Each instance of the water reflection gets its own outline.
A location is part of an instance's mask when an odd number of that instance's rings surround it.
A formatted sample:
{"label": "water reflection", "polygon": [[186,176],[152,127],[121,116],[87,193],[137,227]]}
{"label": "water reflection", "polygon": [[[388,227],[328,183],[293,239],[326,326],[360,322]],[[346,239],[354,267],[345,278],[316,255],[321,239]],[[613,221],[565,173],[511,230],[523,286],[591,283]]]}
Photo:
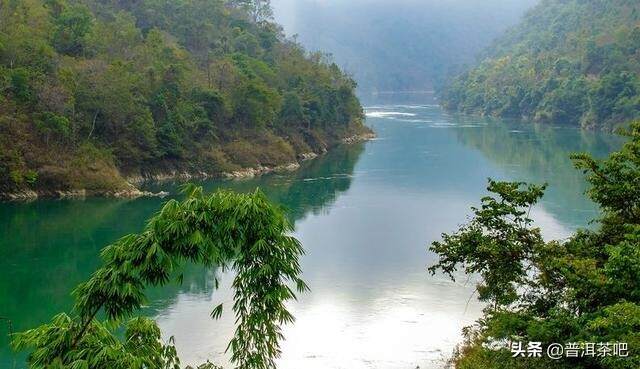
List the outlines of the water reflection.
{"label": "water reflection", "polygon": [[[349,189],[352,179],[355,166],[364,149],[364,144],[339,146],[333,149],[328,153],[314,160],[304,162],[299,170],[293,172],[268,175],[249,180],[223,181],[195,181],[195,183],[203,186],[206,191],[214,191],[219,188],[230,188],[234,190],[243,192],[252,191],[259,187],[272,200],[282,205],[286,210],[292,221],[296,221],[302,218],[308,213],[318,214],[325,208],[331,205],[339,195]],[[179,191],[180,183],[158,183],[145,186],[149,191],[168,191],[175,194]]]}
{"label": "water reflection", "polygon": [[[485,193],[487,177],[550,183],[549,194],[533,214],[547,238],[563,237],[593,217],[593,205],[579,193],[586,187],[580,174],[572,169],[566,155],[572,151],[588,151],[601,156],[618,146],[620,140],[604,134],[447,115],[434,104],[398,102],[368,109],[368,123],[379,134],[377,139],[364,145],[343,147],[305,165],[299,172],[267,176],[249,181],[206,181],[202,183],[208,190],[226,186],[244,192],[260,186],[270,198],[288,208],[307,253],[301,261],[305,279],[313,290],[289,306],[298,320],[286,328],[280,369],[387,368],[440,368],[461,336],[461,329],[479,317],[482,306],[472,299],[473,281],[455,284],[440,276],[429,276],[425,270],[436,258],[426,251],[426,245],[465,221],[470,209]],[[69,291],[96,267],[98,250],[121,235],[139,230],[147,217],[161,205],[158,199],[123,201],[93,199],[84,201],[45,201],[28,204],[0,204],[0,266],[4,272],[0,281],[0,315],[12,316],[17,329],[25,329],[47,320],[52,314],[69,308]],[[223,352],[233,332],[230,288],[232,274],[219,274],[222,287],[214,292],[212,280],[217,272],[188,266],[183,285],[151,290],[146,314],[156,317],[165,334],[174,336],[184,364],[195,364],[211,359],[224,365],[228,358]],[[220,321],[209,320],[211,308],[221,302],[228,304]],[[12,358],[3,340],[0,367],[10,369]],[[150,189],[176,192],[177,184],[150,185]]]}
{"label": "water reflection", "polygon": [[[125,234],[139,231],[150,216],[159,209],[164,200],[153,198],[133,200],[96,199],[76,200],[45,200],[28,203],[0,203],[0,317],[10,318],[15,332],[28,329],[48,321],[53,315],[71,308],[70,292],[79,283],[85,280],[99,265],[99,253],[102,248]],[[316,160],[306,163],[300,171],[283,175],[272,175],[249,181],[209,181],[201,183],[210,191],[224,186],[240,191],[252,191],[259,185],[270,198],[286,207],[293,221],[303,218],[307,213],[319,214],[343,192],[349,188],[355,164],[364,149],[362,144],[341,147]],[[182,286],[171,285],[161,289],[151,289],[148,294],[150,305],[145,312],[153,316],[179,301],[193,299],[202,299],[213,294],[213,272],[187,265]],[[8,346],[8,327],[0,320],[0,368],[23,367],[24,355],[15,355]],[[162,188],[177,196],[179,183],[166,183],[148,186]],[[200,319],[209,318],[207,312]]]}
{"label": "water reflection", "polygon": [[457,117],[456,119],[465,124],[481,124],[473,131],[461,129],[456,131],[458,139],[464,144],[480,151],[482,155],[500,167],[508,178],[534,183],[548,182],[549,186],[542,203],[544,207],[572,229],[583,226],[585,217],[594,218],[598,216],[596,206],[583,195],[588,188],[581,171],[575,169],[569,158],[570,154],[578,152],[588,152],[597,157],[603,157],[620,147],[623,141],[621,137],[591,131],[577,130],[573,128],[513,122],[496,121],[490,119],[482,120]]}
{"label": "water reflection", "polygon": [[[321,212],[311,213],[296,223],[296,233],[308,252],[302,261],[304,277],[313,290],[290,307],[297,318],[296,324],[286,327],[280,369],[309,368],[440,368],[461,338],[461,329],[479,317],[482,306],[472,299],[473,281],[455,284],[440,276],[431,277],[424,270],[436,258],[425,250],[426,244],[465,221],[468,209],[484,195],[487,177],[551,183],[550,196],[532,212],[547,239],[565,237],[577,226],[585,226],[592,214],[583,210],[594,206],[575,190],[585,188],[579,173],[573,171],[565,155],[570,151],[588,151],[600,155],[616,147],[616,138],[598,133],[585,134],[576,130],[554,131],[551,127],[521,126],[517,128],[511,123],[448,116],[435,106],[396,104],[370,108],[368,122],[380,136],[368,145],[353,171],[352,186]],[[231,300],[228,289],[224,288],[201,299],[184,298],[160,312],[159,321],[165,331],[175,333],[179,348],[187,362],[196,363],[213,356],[221,363],[225,362],[224,348],[232,333],[232,316],[227,312],[220,323],[202,320],[214,304]],[[494,129],[499,143],[489,139]],[[522,135],[503,134],[522,129]],[[223,280],[228,284],[232,276],[224,275]],[[521,137],[537,144],[521,143]]]}

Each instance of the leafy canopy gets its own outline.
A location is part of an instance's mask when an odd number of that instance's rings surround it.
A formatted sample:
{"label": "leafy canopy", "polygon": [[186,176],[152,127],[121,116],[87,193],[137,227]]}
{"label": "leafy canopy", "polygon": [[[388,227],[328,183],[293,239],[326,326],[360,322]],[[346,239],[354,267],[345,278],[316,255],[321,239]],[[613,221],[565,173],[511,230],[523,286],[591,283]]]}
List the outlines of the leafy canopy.
{"label": "leafy canopy", "polygon": [[443,105],[449,109],[464,112],[507,117],[525,117],[534,121],[567,124],[577,124],[590,128],[610,129],[640,118],[640,2],[633,0],[543,0],[526,15],[520,24],[507,32],[486,51],[484,60],[469,71],[458,76],[442,91]]}
{"label": "leafy canopy", "polygon": [[[296,297],[291,282],[300,293],[308,289],[300,277],[299,257],[303,254],[302,246],[290,233],[293,228],[280,208],[271,204],[260,191],[248,194],[219,191],[211,195],[205,195],[200,187],[188,186],[185,190],[188,197],[183,201],[171,200],[151,219],[141,233],[125,236],[102,251],[103,264],[89,279],[74,290],[75,301],[74,316],[58,315],[50,323],[16,335],[13,344],[16,349],[30,349],[29,364],[31,368],[90,368],[94,369],[133,368],[179,368],[179,361],[172,343],[162,344],[159,330],[154,321],[144,318],[134,318],[124,325],[127,330],[123,341],[116,333],[119,322],[132,317],[145,303],[145,287],[166,285],[184,262],[234,269],[236,274],[232,286],[234,290],[234,310],[237,325],[235,334],[229,345],[232,362],[240,369],[275,369],[275,359],[280,355],[279,342],[282,337],[281,326],[294,320],[284,303]],[[219,318],[223,308],[221,304],[212,310],[212,317]],[[95,318],[102,311],[107,318],[107,322],[100,322]]]}
{"label": "leafy canopy", "polygon": [[[39,191],[78,189],[77,182],[89,182],[85,188],[97,186],[91,168],[74,168],[72,159],[83,155],[81,148],[91,144],[105,153],[105,161],[113,162],[112,171],[119,171],[125,176],[169,171],[218,173],[239,170],[239,166],[278,165],[294,162],[298,154],[321,151],[343,138],[365,131],[362,108],[355,94],[355,82],[324,54],[307,52],[294,40],[287,39],[279,26],[271,21],[269,0],[150,0],[128,1],[86,0],[0,0],[0,193],[11,193],[29,189]],[[244,163],[245,152],[236,148],[236,141],[252,148],[251,154],[262,159],[256,162]],[[32,171],[40,174],[34,184],[20,179]],[[267,143],[279,141],[286,149]]]}
{"label": "leafy canopy", "polygon": [[[443,240],[432,244],[430,250],[439,255],[439,262],[430,268],[431,272],[442,270],[454,279],[460,276],[455,271],[461,267],[466,274],[478,275],[480,279],[477,289],[481,300],[489,302],[482,319],[466,330],[467,340],[457,353],[453,361],[457,368],[472,369],[499,368],[533,369],[552,368],[583,369],[634,369],[640,367],[640,195],[640,121],[623,133],[630,139],[621,150],[604,159],[597,159],[585,154],[571,155],[576,167],[583,170],[590,185],[589,196],[603,209],[596,230],[580,230],[567,240],[545,242],[527,214],[529,210],[543,195],[544,187],[523,184],[490,181],[489,190],[493,196],[484,197],[481,209],[474,209],[474,218],[455,233],[443,235]],[[544,358],[512,358],[510,351],[495,343],[512,341],[553,343],[618,342],[628,343],[629,357],[587,357],[554,361]]]}

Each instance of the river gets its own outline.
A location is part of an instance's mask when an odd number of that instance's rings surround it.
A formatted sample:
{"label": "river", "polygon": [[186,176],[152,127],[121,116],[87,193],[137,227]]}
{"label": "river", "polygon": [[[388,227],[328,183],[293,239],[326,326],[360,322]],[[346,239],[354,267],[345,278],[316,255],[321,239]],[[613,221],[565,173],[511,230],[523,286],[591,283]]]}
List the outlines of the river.
{"label": "river", "polygon": [[[312,290],[290,305],[297,323],[286,327],[279,369],[354,369],[375,368],[388,369],[441,368],[461,338],[461,329],[480,317],[482,306],[472,297],[474,282],[462,277],[457,284],[439,275],[430,276],[425,269],[436,260],[427,250],[428,244],[463,223],[485,192],[487,177],[550,184],[543,202],[532,211],[546,239],[564,238],[577,228],[586,226],[597,214],[594,205],[581,194],[587,188],[580,173],[573,169],[568,157],[571,152],[586,151],[601,157],[618,148],[622,140],[611,135],[565,127],[543,126],[492,119],[451,116],[435,105],[414,100],[376,104],[367,108],[367,123],[379,136],[367,143],[337,148],[326,155],[305,163],[298,172],[272,175],[245,181],[203,181],[206,190],[224,187],[246,192],[260,186],[270,198],[286,207],[296,227],[295,235],[301,240],[307,252],[302,261],[304,278]],[[0,203],[0,317],[10,318],[14,330],[30,329],[71,306],[70,291],[99,265],[98,250],[118,238],[141,229],[146,219],[166,201],[152,197],[134,200],[95,199],[77,200],[44,200],[28,203]],[[143,313],[156,317],[166,337],[174,335],[183,363],[194,364],[210,359],[229,368],[224,350],[233,332],[229,273],[220,275],[222,285],[215,291],[212,283],[217,271],[188,267],[183,284],[149,291],[150,303]],[[24,368],[24,354],[9,350],[6,321],[0,321],[0,369]],[[218,322],[208,318],[213,305],[227,302],[227,311]],[[177,183],[148,185],[150,190],[164,189],[176,196]]]}

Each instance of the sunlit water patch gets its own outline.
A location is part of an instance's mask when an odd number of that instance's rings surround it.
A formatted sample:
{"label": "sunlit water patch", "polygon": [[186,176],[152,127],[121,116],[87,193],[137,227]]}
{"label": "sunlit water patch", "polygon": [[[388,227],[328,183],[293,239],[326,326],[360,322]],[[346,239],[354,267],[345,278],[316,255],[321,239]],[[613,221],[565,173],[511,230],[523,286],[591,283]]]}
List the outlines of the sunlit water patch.
{"label": "sunlit water patch", "polygon": [[372,118],[384,118],[405,117],[409,117],[416,116],[416,114],[412,113],[401,112],[389,111],[367,111],[365,116]]}
{"label": "sunlit water patch", "polygon": [[[323,156],[303,164],[300,172],[271,175],[247,181],[202,181],[208,191],[222,187],[248,192],[260,186],[272,200],[286,207],[307,253],[301,261],[305,279],[312,290],[288,305],[298,320],[284,328],[283,356],[277,361],[280,369],[337,369],[342,368],[439,369],[461,339],[461,329],[479,318],[482,306],[472,298],[474,281],[463,276],[455,283],[440,275],[430,276],[425,269],[436,261],[436,256],[427,252],[428,245],[467,220],[472,206],[485,194],[487,177],[550,184],[546,197],[531,213],[546,239],[563,239],[597,215],[597,210],[581,193],[587,188],[581,175],[567,159],[570,152],[586,151],[602,157],[620,145],[620,139],[602,133],[445,115],[440,108],[421,103],[411,106],[396,102],[367,109],[367,124],[376,131],[378,138],[365,144],[338,148]],[[70,291],[97,267],[99,249],[127,233],[138,231],[164,200],[154,198],[133,200],[92,199],[0,204],[0,284],[0,316],[10,317],[16,330],[24,330],[47,321],[52,315],[71,308]],[[234,273],[188,267],[182,285],[151,290],[145,314],[156,317],[167,339],[173,335],[184,364],[197,364],[209,360],[231,367],[225,349],[233,334],[232,293],[229,287]],[[0,369],[13,369],[24,361],[24,354],[11,353],[5,334],[0,337]],[[213,307],[222,302],[226,308],[221,320],[213,321],[209,316]],[[169,190],[175,197],[177,184],[149,184],[149,190]],[[221,288],[214,290],[214,276],[220,276]]]}

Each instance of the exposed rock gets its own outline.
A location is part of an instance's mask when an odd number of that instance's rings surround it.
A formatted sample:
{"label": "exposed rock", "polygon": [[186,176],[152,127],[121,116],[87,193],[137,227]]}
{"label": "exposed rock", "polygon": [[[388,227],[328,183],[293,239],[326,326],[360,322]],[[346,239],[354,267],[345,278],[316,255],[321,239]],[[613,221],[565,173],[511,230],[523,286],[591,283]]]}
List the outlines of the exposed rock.
{"label": "exposed rock", "polygon": [[47,196],[47,194],[43,193],[41,193],[42,196],[47,197],[54,197],[63,199],[66,198],[83,198],[87,197],[87,190],[83,189],[78,189],[80,190],[70,190],[64,191],[60,190],[54,191],[54,192],[51,196]]}
{"label": "exposed rock", "polygon": [[74,199],[90,197],[92,196],[131,199],[142,197],[158,197],[163,198],[169,195],[169,193],[164,191],[156,193],[146,191],[142,191],[132,186],[132,187],[121,190],[88,190],[84,189],[72,190],[61,190],[39,191],[27,190],[14,193],[0,193],[0,199],[12,201],[31,201],[41,198]]}
{"label": "exposed rock", "polygon": [[244,169],[237,171],[223,173],[223,176],[228,179],[243,179],[252,178],[260,174],[265,173],[259,168],[246,168],[248,169]]}
{"label": "exposed rock", "polygon": [[[0,193],[0,200],[21,201],[31,201],[42,197],[53,198],[83,198],[91,196],[95,196],[132,199],[142,197],[157,197],[164,198],[170,194],[165,192],[154,193],[138,189],[136,185],[148,182],[158,182],[175,180],[184,181],[195,179],[201,179],[221,177],[229,179],[247,179],[270,173],[292,172],[300,169],[300,162],[311,160],[318,157],[319,153],[311,152],[298,154],[298,161],[273,167],[260,165],[254,168],[247,168],[235,171],[218,174],[214,174],[203,172],[172,171],[163,173],[150,173],[126,177],[128,184],[126,189],[108,190],[88,190],[84,189],[66,190],[53,190],[41,191],[25,190],[13,193]],[[350,144],[366,141],[376,137],[372,131],[344,138],[341,143]],[[321,148],[321,155],[326,152],[326,148]]]}
{"label": "exposed rock", "polygon": [[375,133],[371,132],[366,132],[366,133],[355,135],[348,137],[342,139],[342,142],[346,144],[350,144],[367,141],[372,139],[376,137]]}
{"label": "exposed rock", "polygon": [[275,167],[273,170],[275,172],[290,172],[298,170],[300,168],[300,164],[298,162],[295,162],[291,163]]}
{"label": "exposed rock", "polygon": [[146,174],[142,175],[130,176],[125,179],[131,184],[139,184],[147,182],[162,182],[176,180],[188,181],[196,178],[201,179],[212,178],[217,176],[204,172],[188,172],[170,171],[172,172]]}
{"label": "exposed rock", "polygon": [[247,179],[266,174],[274,172],[278,173],[281,172],[291,172],[300,169],[300,164],[296,162],[291,163],[274,167],[259,166],[255,168],[247,168],[242,170],[225,173],[223,173],[223,176],[228,179]]}
{"label": "exposed rock", "polygon": [[307,153],[302,153],[298,155],[298,159],[301,161],[306,161],[311,160],[317,157],[318,155],[317,153],[313,152],[309,152]]}
{"label": "exposed rock", "polygon": [[13,193],[4,193],[0,194],[0,199],[4,199],[12,201],[30,201],[38,199],[39,196],[37,192],[30,190],[26,190],[22,191]]}
{"label": "exposed rock", "polygon": [[122,198],[126,198],[130,199],[142,197],[156,197],[163,198],[169,195],[169,192],[163,191],[156,193],[151,192],[147,191],[141,191],[135,187],[131,189],[124,190],[122,191],[118,191],[111,194],[105,195],[109,197]]}

